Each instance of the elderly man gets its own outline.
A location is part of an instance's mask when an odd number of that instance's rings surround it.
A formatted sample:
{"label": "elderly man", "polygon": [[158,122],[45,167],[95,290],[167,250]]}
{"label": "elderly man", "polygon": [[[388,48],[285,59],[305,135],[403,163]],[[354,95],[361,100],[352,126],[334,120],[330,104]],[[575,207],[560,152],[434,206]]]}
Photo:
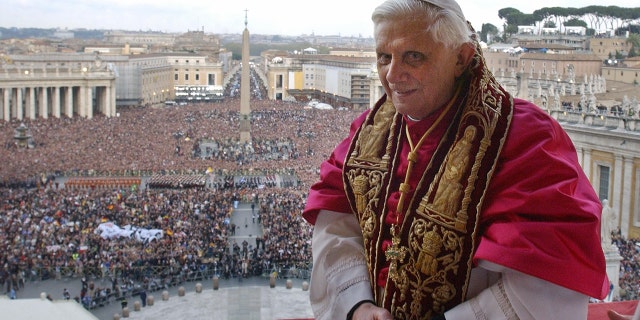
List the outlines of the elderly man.
{"label": "elderly man", "polygon": [[320,181],[312,186],[303,216],[314,226],[313,244],[314,266],[311,282],[310,298],[316,319],[586,319],[589,297],[603,298],[608,290],[603,251],[600,246],[600,202],[578,163],[575,148],[559,124],[530,102],[511,97],[487,70],[473,31],[469,26],[458,4],[452,0],[388,0],[375,9],[373,17],[379,76],[386,93],[371,110],[365,112],[352,123],[350,134],[321,166]]}

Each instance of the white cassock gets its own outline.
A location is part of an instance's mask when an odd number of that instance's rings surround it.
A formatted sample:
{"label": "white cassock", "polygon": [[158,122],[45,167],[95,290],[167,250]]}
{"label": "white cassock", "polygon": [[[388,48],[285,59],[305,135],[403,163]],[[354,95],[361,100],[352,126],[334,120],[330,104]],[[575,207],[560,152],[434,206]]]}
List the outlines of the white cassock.
{"label": "white cassock", "polygon": [[[445,313],[446,320],[463,320],[476,319],[497,320],[506,319],[583,320],[587,318],[589,296],[485,260],[481,260],[476,268],[472,269],[469,289],[467,295],[468,300]],[[312,240],[313,268],[310,284],[310,299],[316,320],[335,320],[346,319],[347,314],[356,303],[365,300],[373,300],[364,251],[361,230],[355,215],[324,210],[320,210],[316,221]]]}

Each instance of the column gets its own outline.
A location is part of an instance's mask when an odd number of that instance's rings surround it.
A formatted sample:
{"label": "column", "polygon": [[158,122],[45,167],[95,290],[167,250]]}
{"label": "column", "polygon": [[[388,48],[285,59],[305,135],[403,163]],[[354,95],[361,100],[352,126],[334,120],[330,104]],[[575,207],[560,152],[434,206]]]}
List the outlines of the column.
{"label": "column", "polygon": [[15,101],[16,109],[16,118],[19,120],[23,120],[24,116],[24,107],[22,93],[23,88],[17,88],[16,91],[16,97]]}
{"label": "column", "polygon": [[89,119],[93,119],[93,96],[92,87],[88,86],[90,87],[85,87],[85,108],[84,106],[85,112],[85,117]]}
{"label": "column", "polygon": [[115,80],[112,80],[110,84],[108,93],[109,91],[110,111],[110,116],[117,116],[117,112],[116,91],[116,87]]}
{"label": "column", "polygon": [[32,87],[25,89],[28,90],[27,105],[27,112],[26,117],[30,119],[35,120],[36,118],[36,103],[35,88]]}
{"label": "column", "polygon": [[52,88],[52,112],[54,117],[59,118],[60,118],[61,114],[60,105],[60,87],[57,86]]}
{"label": "column", "polygon": [[595,190],[598,190],[596,183],[596,181],[594,181],[593,176],[594,168],[592,168],[593,164],[591,162],[591,150],[589,149],[583,149],[583,163],[582,167],[585,172],[586,175]]}
{"label": "column", "polygon": [[583,155],[583,148],[577,144],[575,144],[576,151],[579,165],[583,168],[583,171],[586,171],[584,170]]}
{"label": "column", "polygon": [[95,89],[96,111],[106,116],[108,116],[107,111],[107,106],[106,104],[107,100],[106,91],[106,87],[100,86],[95,88]]}
{"label": "column", "polygon": [[4,109],[5,111],[6,102],[4,98],[6,90],[7,89],[1,89],[0,87],[0,92],[3,98],[4,99],[0,100],[0,120],[8,120],[5,116],[4,118],[5,113]]}
{"label": "column", "polygon": [[73,118],[74,113],[73,112],[73,104],[74,100],[73,87],[69,86],[71,87],[65,87],[65,93],[66,91],[65,98],[65,115],[70,118]]}
{"label": "column", "polygon": [[[620,203],[617,207],[620,219],[620,225],[621,235],[626,238],[628,238],[628,233],[630,226],[635,222],[630,220],[634,219],[634,209],[631,205],[633,198],[632,182],[635,175],[633,171],[634,165],[634,158],[631,156],[623,156],[623,166],[621,175],[623,179],[621,185],[622,189],[620,193]],[[636,199],[637,202],[640,199]]]}
{"label": "column", "polygon": [[47,120],[48,117],[48,113],[49,115],[48,108],[49,105],[47,87],[40,88],[38,103],[39,101],[39,110],[40,116]]}
{"label": "column", "polygon": [[85,108],[86,94],[86,89],[84,86],[80,86],[78,92],[77,102],[78,102],[76,106],[78,114],[81,118],[86,116]]}
{"label": "column", "polygon": [[111,86],[109,85],[104,87],[103,93],[104,97],[104,105],[103,110],[104,114],[106,117],[110,117],[114,116],[113,107],[111,99],[112,98],[111,91]]}
{"label": "column", "polygon": [[3,90],[4,111],[4,119],[8,122],[11,118],[11,98],[11,94],[13,90],[12,88],[8,88]]}
{"label": "column", "polygon": [[616,212],[618,212],[619,218],[621,213],[620,209],[622,190],[624,181],[624,176],[622,156],[619,154],[615,154],[614,158],[615,158],[612,169],[613,176],[611,177],[613,180],[611,184],[612,188],[611,192],[613,199],[609,199],[609,203]]}

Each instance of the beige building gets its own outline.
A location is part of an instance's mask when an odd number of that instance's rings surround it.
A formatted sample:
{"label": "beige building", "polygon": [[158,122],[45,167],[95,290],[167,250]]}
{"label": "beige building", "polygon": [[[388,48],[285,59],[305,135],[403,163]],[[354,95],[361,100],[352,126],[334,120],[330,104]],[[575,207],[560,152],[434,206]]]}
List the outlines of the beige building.
{"label": "beige building", "polygon": [[553,75],[558,75],[562,79],[569,77],[569,70],[572,69],[573,73],[576,78],[581,78],[585,76],[597,75],[601,74],[602,63],[600,59],[594,55],[588,54],[555,54],[533,53],[524,53],[520,55],[520,69],[522,73],[539,75],[543,78],[551,77]]}
{"label": "beige building", "polygon": [[588,42],[588,49],[601,59],[601,61],[616,57],[616,53],[620,53],[626,56],[631,48],[632,47],[631,43],[628,43],[626,38],[618,37],[607,38],[603,37],[599,37],[595,38],[590,38]]}
{"label": "beige building", "polygon": [[177,35],[172,33],[150,32],[136,32],[114,31],[109,31],[104,34],[104,42],[114,44],[149,45],[153,45],[172,46],[174,43]]}
{"label": "beige building", "polygon": [[164,103],[164,101],[173,99],[175,95],[172,74],[172,67],[165,55],[151,55],[141,55],[129,56],[128,66],[132,74],[130,79],[134,79],[138,81],[133,81],[128,85],[134,88],[136,87],[140,88],[139,105],[154,105]]}
{"label": "beige building", "polygon": [[617,223],[623,235],[628,238],[640,238],[640,118],[624,118],[607,115],[599,115],[575,113],[560,111],[552,111],[551,113],[554,118],[558,119],[571,138],[577,150],[580,163],[601,200],[607,199],[617,214]]}
{"label": "beige building", "polygon": [[222,62],[211,61],[207,55],[183,53],[174,53],[166,56],[172,68],[172,80],[175,93],[171,98],[182,101],[198,102],[222,99],[224,75]]}
{"label": "beige building", "polygon": [[636,86],[640,84],[640,57],[626,58],[624,62],[613,66],[603,66],[602,71],[602,75],[606,80],[623,82],[624,83],[636,85]]}
{"label": "beige building", "polygon": [[211,61],[206,55],[183,53],[185,54],[175,53],[165,55],[173,69],[173,80],[175,86],[202,86],[206,85],[213,86],[221,86],[223,82],[223,78],[222,63]]}
{"label": "beige building", "polygon": [[538,53],[522,53],[518,54],[485,50],[483,54],[488,67],[497,76],[507,76],[513,73],[522,73],[533,76],[535,78],[549,79],[553,80],[559,78],[563,80],[572,77],[575,79],[580,79],[594,75],[600,75],[602,72],[602,62],[597,56],[589,54],[560,54]]}
{"label": "beige building", "polygon": [[280,56],[275,53],[262,55],[265,60],[269,99],[285,99],[289,96],[295,97],[297,101],[306,101],[310,99],[316,99],[320,102],[327,103],[335,107],[345,107],[364,110],[370,106],[370,82],[369,77],[375,65],[375,57],[353,57],[349,56],[316,54],[310,55],[294,55]]}
{"label": "beige building", "polygon": [[25,62],[18,57],[11,57],[5,61],[10,63],[0,64],[0,120],[20,119],[31,119],[66,116],[71,117],[77,116],[90,118],[99,113],[109,117],[116,115],[116,75],[113,69],[98,57],[94,57],[94,61],[54,62],[45,60]]}
{"label": "beige building", "polygon": [[137,54],[133,55],[82,53],[50,53],[27,55],[4,55],[0,67],[0,105],[2,109],[2,120],[43,117],[78,116],[91,118],[97,112],[111,117],[117,114],[116,106],[157,105],[176,98],[176,88],[199,88],[195,90],[210,91],[214,86],[216,92],[222,93],[223,73],[221,63],[211,61],[208,56],[201,54]]}
{"label": "beige building", "polygon": [[375,58],[376,54],[375,50],[354,49],[350,48],[345,48],[343,49],[334,49],[329,51],[330,56],[331,55],[341,56],[354,57],[360,57]]}
{"label": "beige building", "polygon": [[505,74],[516,73],[521,71],[520,64],[520,54],[488,50],[488,49],[483,51],[483,55],[485,59],[487,65],[489,69],[496,75],[501,74]]}

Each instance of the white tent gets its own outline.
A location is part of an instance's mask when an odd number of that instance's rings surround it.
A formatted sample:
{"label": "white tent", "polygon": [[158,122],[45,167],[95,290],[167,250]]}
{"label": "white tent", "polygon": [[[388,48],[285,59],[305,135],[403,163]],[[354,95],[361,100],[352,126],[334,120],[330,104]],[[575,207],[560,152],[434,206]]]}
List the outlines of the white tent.
{"label": "white tent", "polygon": [[325,103],[317,103],[314,107],[314,108],[322,110],[331,110],[334,108],[330,105]]}
{"label": "white tent", "polygon": [[0,297],[0,308],[3,319],[36,319],[59,320],[100,320],[92,314],[81,305],[74,300],[59,300],[51,301],[45,298],[37,299],[10,299],[6,296]]}

